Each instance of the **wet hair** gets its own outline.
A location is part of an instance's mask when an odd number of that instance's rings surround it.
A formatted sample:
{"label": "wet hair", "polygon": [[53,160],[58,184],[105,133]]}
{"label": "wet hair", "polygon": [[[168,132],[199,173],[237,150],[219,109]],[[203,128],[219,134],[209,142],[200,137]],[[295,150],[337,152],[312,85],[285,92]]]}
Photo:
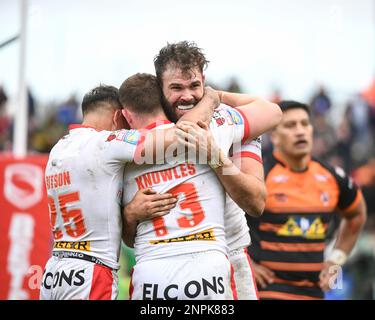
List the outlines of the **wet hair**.
{"label": "wet hair", "polygon": [[101,84],[93,89],[86,93],[83,99],[81,104],[82,110],[83,115],[98,110],[99,108],[108,107],[109,103],[113,108],[117,109],[121,109],[121,105],[119,99],[119,90],[113,86],[109,86]]}
{"label": "wet hair", "polygon": [[291,109],[302,109],[306,111],[308,114],[310,118],[311,116],[311,112],[309,106],[306,104],[291,100],[284,100],[280,102],[279,105],[283,113]]}
{"label": "wet hair", "polygon": [[143,73],[137,73],[128,78],[124,81],[120,87],[119,92],[119,98],[121,103],[123,107],[131,111],[144,114],[148,114],[153,113],[162,109],[162,92],[159,84],[155,76],[151,74]]}
{"label": "wet hair", "polygon": [[161,82],[163,73],[169,66],[173,66],[177,67],[181,69],[183,73],[187,72],[197,66],[202,74],[203,71],[207,66],[209,62],[206,58],[201,49],[194,42],[182,41],[180,42],[168,44],[159,51],[158,55],[155,56],[154,61],[155,70],[158,81]]}

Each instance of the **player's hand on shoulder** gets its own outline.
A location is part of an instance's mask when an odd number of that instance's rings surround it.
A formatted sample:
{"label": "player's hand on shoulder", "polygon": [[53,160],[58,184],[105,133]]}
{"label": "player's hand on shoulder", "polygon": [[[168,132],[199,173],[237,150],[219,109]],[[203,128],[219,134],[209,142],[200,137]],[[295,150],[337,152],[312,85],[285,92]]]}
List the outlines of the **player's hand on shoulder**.
{"label": "player's hand on shoulder", "polygon": [[126,205],[124,209],[125,214],[129,220],[138,221],[148,220],[162,216],[167,214],[176,206],[177,200],[172,194],[167,193],[163,194],[159,194],[154,190],[150,188],[142,189],[137,192],[131,202]]}
{"label": "player's hand on shoulder", "polygon": [[189,155],[189,160],[192,160],[190,156],[194,155],[196,156],[196,160],[203,161],[203,157],[208,163],[214,157],[218,156],[220,152],[220,148],[216,143],[209,128],[206,123],[202,121],[198,121],[197,124],[191,122],[183,121],[178,123],[176,133],[178,137],[178,143],[188,149]]}

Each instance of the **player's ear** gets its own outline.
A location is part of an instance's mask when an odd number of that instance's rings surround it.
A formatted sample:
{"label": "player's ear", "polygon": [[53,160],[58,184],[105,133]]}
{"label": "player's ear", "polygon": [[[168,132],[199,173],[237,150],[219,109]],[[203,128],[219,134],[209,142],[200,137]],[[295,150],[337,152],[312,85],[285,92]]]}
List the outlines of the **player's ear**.
{"label": "player's ear", "polygon": [[113,125],[115,129],[115,130],[124,129],[128,129],[127,121],[125,119],[122,113],[122,111],[121,109],[117,109],[114,114],[113,119]]}
{"label": "player's ear", "polygon": [[132,124],[133,124],[131,113],[126,109],[122,109],[121,112],[122,110],[122,114],[128,124],[129,124],[130,128],[132,128]]}

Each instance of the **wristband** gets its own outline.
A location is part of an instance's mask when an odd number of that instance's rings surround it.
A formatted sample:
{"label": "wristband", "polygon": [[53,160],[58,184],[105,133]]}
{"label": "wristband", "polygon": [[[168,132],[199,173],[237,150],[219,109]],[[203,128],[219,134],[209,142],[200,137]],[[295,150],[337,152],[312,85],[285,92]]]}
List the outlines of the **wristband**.
{"label": "wristband", "polygon": [[340,266],[344,265],[347,260],[347,255],[343,250],[337,249],[333,249],[332,253],[330,255],[327,259],[327,260],[332,262],[337,265],[341,265]]}
{"label": "wristband", "polygon": [[212,169],[216,169],[224,166],[224,155],[221,149],[219,149],[219,154],[218,158],[212,158],[209,162],[208,160],[208,164]]}

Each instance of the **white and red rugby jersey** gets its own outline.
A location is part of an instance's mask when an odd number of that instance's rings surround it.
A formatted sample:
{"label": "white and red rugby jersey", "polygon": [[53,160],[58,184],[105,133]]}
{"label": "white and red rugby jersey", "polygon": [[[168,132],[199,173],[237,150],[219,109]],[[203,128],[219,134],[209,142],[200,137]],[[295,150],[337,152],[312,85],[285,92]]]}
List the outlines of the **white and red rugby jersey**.
{"label": "white and red rugby jersey", "polygon": [[[226,240],[228,246],[228,250],[230,251],[247,247],[251,244],[251,240],[248,226],[244,211],[233,201],[231,197],[227,194],[226,196],[225,215],[225,221],[224,219]],[[261,141],[261,137],[255,138],[257,139],[247,141],[238,148],[234,148],[232,159],[237,162],[241,158],[246,157],[254,159],[262,163]]]}
{"label": "white and red rugby jersey", "polygon": [[[135,240],[135,254],[137,262],[176,255],[211,250],[218,250],[226,254],[227,246],[225,241],[224,222],[225,192],[215,173],[207,164],[192,164],[181,162],[176,164],[148,165],[137,166],[133,164],[128,164],[125,169],[124,188],[124,203],[130,202],[136,192],[140,189],[151,187],[159,193],[172,193],[177,196],[178,202],[175,208],[171,210],[169,214],[156,219],[140,222],[137,227],[137,234]],[[220,142],[221,149],[227,153],[234,142],[248,139],[249,127],[247,120],[239,111],[231,108],[229,112],[223,108],[215,110],[210,126],[213,135],[216,141]],[[148,127],[151,131],[175,125],[171,123],[160,125],[156,128]]]}
{"label": "white and red rugby jersey", "polygon": [[45,174],[45,179],[49,203],[51,225],[54,238],[54,250],[64,250],[82,252],[99,258],[106,264],[114,269],[119,269],[118,259],[121,241],[122,225],[120,206],[122,200],[123,180],[123,171],[126,162],[131,162],[135,156],[138,143],[140,139],[140,132],[135,130],[101,131],[80,125],[72,125],[69,134],[60,139],[50,152]]}

